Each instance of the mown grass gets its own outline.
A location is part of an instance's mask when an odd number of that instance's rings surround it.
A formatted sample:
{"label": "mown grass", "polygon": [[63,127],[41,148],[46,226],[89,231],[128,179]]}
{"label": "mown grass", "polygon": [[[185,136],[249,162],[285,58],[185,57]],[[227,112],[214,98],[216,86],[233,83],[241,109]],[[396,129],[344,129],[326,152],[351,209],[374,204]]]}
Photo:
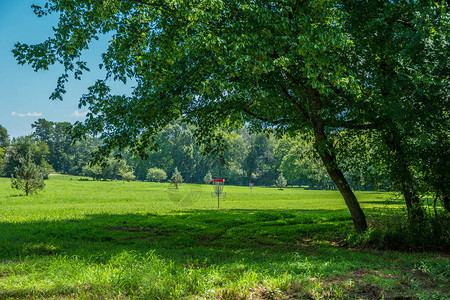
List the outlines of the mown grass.
{"label": "mown grass", "polygon": [[[251,191],[245,187],[226,186],[227,198],[221,200],[221,209],[217,210],[217,199],[211,198],[212,187],[204,185],[183,185],[178,191],[166,184],[81,181],[72,176],[52,176],[43,192],[27,197],[9,187],[9,179],[0,179],[0,299],[35,298],[59,299],[64,298],[91,299],[103,298],[126,299],[277,299],[362,298],[375,299],[383,297],[408,296],[423,299],[442,299],[448,297],[449,274],[449,256],[437,253],[403,253],[399,252],[349,249],[342,242],[352,230],[351,219],[339,194],[335,191],[313,191],[296,188],[280,190],[274,188],[256,187]],[[398,207],[402,204],[388,193],[360,192],[358,196],[366,213],[381,207]]]}

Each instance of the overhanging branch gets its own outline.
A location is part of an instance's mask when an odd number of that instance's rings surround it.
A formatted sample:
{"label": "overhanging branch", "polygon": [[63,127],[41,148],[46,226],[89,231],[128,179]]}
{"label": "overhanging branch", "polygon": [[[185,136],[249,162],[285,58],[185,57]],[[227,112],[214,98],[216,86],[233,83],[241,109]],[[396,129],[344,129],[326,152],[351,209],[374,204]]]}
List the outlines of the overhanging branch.
{"label": "overhanging branch", "polygon": [[306,111],[289,93],[280,83],[279,86],[279,87],[281,91],[285,96],[294,106],[302,115],[305,120],[309,120],[309,115]]}

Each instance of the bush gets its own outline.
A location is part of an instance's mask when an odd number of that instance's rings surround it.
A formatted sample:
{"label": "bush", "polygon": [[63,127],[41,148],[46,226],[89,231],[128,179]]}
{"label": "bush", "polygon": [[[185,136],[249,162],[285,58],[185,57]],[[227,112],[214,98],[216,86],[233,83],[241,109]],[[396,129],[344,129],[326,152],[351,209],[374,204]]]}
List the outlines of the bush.
{"label": "bush", "polygon": [[161,169],[157,168],[149,168],[147,172],[147,180],[153,182],[159,182],[163,181],[167,179],[167,175],[165,171]]}
{"label": "bush", "polygon": [[122,180],[129,182],[135,180],[136,177],[132,171],[128,172],[127,172],[123,174],[122,175]]}
{"label": "bush", "polygon": [[422,220],[413,222],[408,218],[405,210],[382,209],[369,216],[368,221],[370,229],[361,234],[351,234],[348,238],[348,242],[350,246],[361,246],[381,249],[404,250],[412,250],[416,251],[429,250],[449,251],[450,247],[450,215],[445,213],[436,217],[432,214],[427,212]]}

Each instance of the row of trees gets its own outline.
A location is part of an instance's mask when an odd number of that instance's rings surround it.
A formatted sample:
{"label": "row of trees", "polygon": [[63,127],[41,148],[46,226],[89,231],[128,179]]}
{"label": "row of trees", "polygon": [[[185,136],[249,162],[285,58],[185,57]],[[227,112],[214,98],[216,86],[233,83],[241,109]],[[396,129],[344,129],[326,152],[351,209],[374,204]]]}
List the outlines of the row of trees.
{"label": "row of trees", "polygon": [[[10,141],[6,137],[3,149],[6,149],[8,159],[2,164],[1,175],[11,177],[29,152],[35,164],[42,167],[47,173],[54,171],[66,174],[89,176],[96,180],[104,179],[145,180],[159,182],[167,180],[169,174],[172,179],[175,168],[185,181],[195,183],[211,182],[212,178],[225,178],[228,183],[246,185],[250,182],[260,185],[274,185],[281,171],[290,184],[305,185],[315,188],[335,188],[314,152],[311,142],[306,142],[302,139],[285,137],[278,138],[273,134],[250,134],[245,127],[236,132],[221,132],[225,151],[220,155],[203,155],[205,147],[195,143],[194,126],[178,122],[172,123],[157,134],[156,141],[159,145],[158,151],[146,151],[147,158],[143,159],[131,152],[128,148],[117,150],[101,164],[89,164],[93,154],[103,143],[96,137],[74,142],[70,137],[71,124],[64,122],[59,123],[40,119],[31,125],[35,132],[30,136],[17,138]],[[347,176],[356,188],[370,189],[388,185],[385,181],[377,181],[379,177],[364,178],[361,173],[348,168]]]}

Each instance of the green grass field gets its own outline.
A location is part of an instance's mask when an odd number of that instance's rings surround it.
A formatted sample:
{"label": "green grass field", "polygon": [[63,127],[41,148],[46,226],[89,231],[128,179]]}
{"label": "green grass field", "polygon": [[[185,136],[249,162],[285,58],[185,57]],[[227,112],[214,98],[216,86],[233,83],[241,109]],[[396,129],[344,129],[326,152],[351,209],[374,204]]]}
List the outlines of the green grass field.
{"label": "green grass field", "polygon": [[[28,197],[10,187],[10,179],[0,178],[0,299],[103,299],[317,299],[321,298],[342,299],[385,299],[403,296],[424,299],[444,299],[449,297],[448,288],[450,283],[449,256],[437,253],[414,253],[353,249],[340,246],[352,230],[350,215],[337,191],[317,191],[292,188],[281,190],[275,188],[255,187],[252,192],[246,187],[225,186],[227,197],[221,200],[221,209],[217,211],[217,200],[211,197],[212,186],[184,184],[177,190],[165,183],[79,181],[77,176],[51,176],[44,191]],[[381,208],[401,206],[401,202],[388,193],[372,192],[358,192],[357,196],[367,214]]]}

